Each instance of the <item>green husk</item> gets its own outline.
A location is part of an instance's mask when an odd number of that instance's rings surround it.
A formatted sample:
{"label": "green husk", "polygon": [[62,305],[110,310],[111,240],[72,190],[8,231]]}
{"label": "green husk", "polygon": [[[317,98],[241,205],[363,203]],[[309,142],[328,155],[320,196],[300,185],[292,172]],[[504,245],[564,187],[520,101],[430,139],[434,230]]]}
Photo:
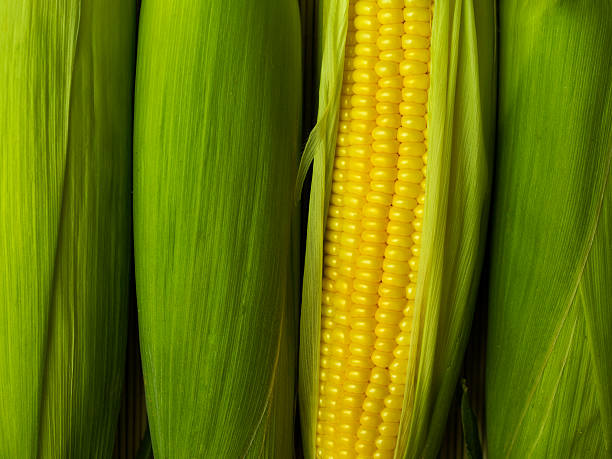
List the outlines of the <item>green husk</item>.
{"label": "green husk", "polygon": [[298,208],[293,200],[298,161],[301,100],[301,63],[298,1],[220,1],[197,2],[154,0],[143,3],[140,20],[136,91],[134,196],[135,251],[141,345],[147,407],[155,458],[293,457],[293,440],[297,341],[298,249]]}
{"label": "green husk", "polygon": [[[428,174],[423,241],[417,289],[417,309],[422,311],[416,319],[413,347],[419,350],[410,356],[405,402],[395,457],[435,457],[439,449],[469,334],[485,239],[487,220],[494,131],[495,93],[495,5],[494,1],[457,0],[435,2],[433,16],[431,86],[429,100],[429,148],[427,168]],[[320,78],[318,123],[311,135],[302,160],[301,173],[313,162],[301,322],[300,375],[300,407],[306,457],[314,457],[318,395],[323,235],[330,192],[347,21],[347,1],[319,3]]]}
{"label": "green husk", "polygon": [[28,0],[4,3],[0,11],[0,165],[0,369],[0,458],[64,457],[110,458],[112,451],[123,380],[131,257],[131,169],[132,103],[136,36],[136,4],[116,0],[83,2],[72,0],[47,2]]}
{"label": "green husk", "polygon": [[555,1],[512,1],[500,2],[500,66],[498,158],[494,210],[487,373],[487,424],[490,457],[612,457],[612,214],[611,162],[612,158],[612,60],[612,4],[607,0]]}

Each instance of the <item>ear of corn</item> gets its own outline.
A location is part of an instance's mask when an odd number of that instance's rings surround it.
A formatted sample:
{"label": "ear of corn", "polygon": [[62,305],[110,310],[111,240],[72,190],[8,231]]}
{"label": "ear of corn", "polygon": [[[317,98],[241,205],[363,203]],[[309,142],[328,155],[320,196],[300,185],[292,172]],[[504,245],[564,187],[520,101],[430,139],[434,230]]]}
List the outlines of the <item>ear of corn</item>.
{"label": "ear of corn", "polygon": [[612,158],[612,53],[612,5],[607,1],[505,1],[500,6],[500,48],[499,127],[495,209],[494,213],[487,371],[487,429],[490,457],[610,457],[612,453],[612,204],[611,162]]}
{"label": "ear of corn", "polygon": [[136,6],[128,2],[78,1],[44,2],[30,0],[4,3],[0,11],[0,166],[0,371],[0,458],[54,457],[109,457],[112,451],[123,378],[127,309],[129,294],[131,243],[131,130]]}
{"label": "ear of corn", "polygon": [[191,458],[196,457],[292,457],[293,450],[295,364],[297,343],[297,227],[294,191],[298,159],[301,89],[300,25],[297,1],[216,1],[199,2],[151,0],[143,4],[140,19],[135,118],[135,250],[141,344],[148,412],[155,457]]}
{"label": "ear of corn", "polygon": [[474,1],[382,0],[320,3],[321,74],[318,123],[311,135],[303,158],[302,171],[313,161],[313,170],[301,323],[300,392],[306,457],[432,457],[437,454],[468,336],[482,256],[487,221],[495,95],[495,14],[493,1]]}

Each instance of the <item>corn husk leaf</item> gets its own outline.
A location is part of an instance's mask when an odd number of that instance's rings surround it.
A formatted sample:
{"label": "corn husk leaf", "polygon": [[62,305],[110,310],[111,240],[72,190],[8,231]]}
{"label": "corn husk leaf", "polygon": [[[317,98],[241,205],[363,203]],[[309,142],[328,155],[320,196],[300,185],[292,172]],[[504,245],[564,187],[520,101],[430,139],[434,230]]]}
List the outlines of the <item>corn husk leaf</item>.
{"label": "corn husk leaf", "polygon": [[76,1],[48,2],[31,0],[4,3],[0,11],[0,171],[0,387],[0,458],[62,457],[107,458],[112,452],[123,378],[131,257],[131,170],[132,102],[135,52],[136,6],[130,2]]}
{"label": "corn husk leaf", "polygon": [[612,53],[612,4],[607,1],[561,1],[501,1],[499,124],[497,179],[494,215],[487,372],[487,423],[490,457],[612,457],[612,227],[612,190],[610,165],[612,158]]}
{"label": "corn husk leaf", "polygon": [[[485,239],[492,160],[495,100],[495,14],[493,1],[458,1],[435,2],[433,16],[431,85],[429,103],[429,133],[430,142],[427,167],[428,175],[422,252],[417,291],[417,309],[422,311],[416,319],[413,348],[419,349],[410,358],[405,401],[395,457],[435,457],[440,445],[469,334]],[[318,395],[323,239],[328,201],[330,194],[347,22],[347,1],[320,2],[318,11],[321,67],[318,123],[312,132],[303,156],[300,173],[313,163],[301,319],[300,368],[300,407],[306,457],[314,457]]]}
{"label": "corn husk leaf", "polygon": [[410,355],[408,376],[397,451],[405,457],[435,457],[440,446],[469,335],[478,286],[487,229],[494,133],[496,58],[495,2],[490,0],[458,0],[434,3],[431,44],[432,63],[428,110],[430,139],[428,152],[426,196],[422,248],[415,307],[415,327],[411,346],[418,351]]}
{"label": "corn husk leaf", "polygon": [[135,251],[141,344],[146,398],[155,458],[293,457],[293,442],[297,339],[298,250],[298,208],[293,201],[298,158],[301,100],[301,66],[299,10],[297,1],[219,1],[198,2],[153,0],[143,3],[140,20],[135,117]]}

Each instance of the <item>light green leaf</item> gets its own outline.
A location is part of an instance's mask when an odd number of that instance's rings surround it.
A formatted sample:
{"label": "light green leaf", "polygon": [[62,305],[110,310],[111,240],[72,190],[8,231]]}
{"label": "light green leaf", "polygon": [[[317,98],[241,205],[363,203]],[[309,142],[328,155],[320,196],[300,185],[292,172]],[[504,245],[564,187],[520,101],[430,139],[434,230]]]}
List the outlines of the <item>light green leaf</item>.
{"label": "light green leaf", "polygon": [[135,257],[144,378],[153,447],[156,458],[224,458],[260,456],[290,458],[293,452],[297,288],[297,207],[293,202],[298,163],[301,98],[301,63],[298,1],[213,1],[200,2],[151,0],[143,3],[140,21],[135,114]]}

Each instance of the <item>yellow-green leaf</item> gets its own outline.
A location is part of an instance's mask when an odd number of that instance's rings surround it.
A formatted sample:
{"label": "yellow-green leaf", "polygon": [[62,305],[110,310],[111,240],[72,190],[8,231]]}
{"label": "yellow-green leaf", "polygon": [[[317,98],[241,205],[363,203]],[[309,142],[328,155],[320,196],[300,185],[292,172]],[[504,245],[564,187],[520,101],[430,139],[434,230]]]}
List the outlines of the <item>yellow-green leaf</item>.
{"label": "yellow-green leaf", "polygon": [[145,389],[155,458],[224,458],[260,456],[289,458],[293,453],[294,395],[297,342],[297,212],[294,196],[298,159],[301,100],[301,62],[298,1],[220,1],[151,0],[143,3],[140,20],[136,90],[134,198],[136,276]]}
{"label": "yellow-green leaf", "polygon": [[0,267],[0,458],[108,458],[112,451],[123,380],[131,263],[131,161],[133,88],[136,39],[136,6],[134,2],[90,0],[3,2],[0,13]]}

